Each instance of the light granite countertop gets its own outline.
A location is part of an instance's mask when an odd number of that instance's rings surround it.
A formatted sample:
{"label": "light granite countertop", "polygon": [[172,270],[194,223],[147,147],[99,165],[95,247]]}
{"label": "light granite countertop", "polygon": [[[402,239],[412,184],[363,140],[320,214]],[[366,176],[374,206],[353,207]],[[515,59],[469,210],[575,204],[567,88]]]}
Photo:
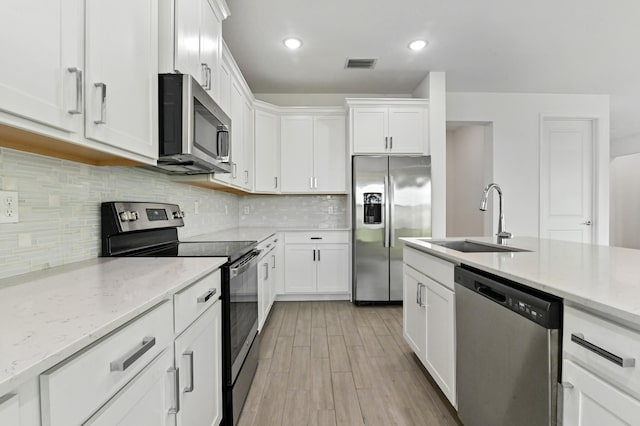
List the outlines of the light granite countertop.
{"label": "light granite countertop", "polygon": [[[407,246],[458,264],[465,264],[563,298],[566,303],[579,306],[617,320],[640,330],[640,250],[568,242],[528,237],[520,237],[508,241],[508,246],[529,250],[530,252],[496,253],[464,253],[429,243],[429,239],[403,238]],[[488,237],[470,237],[466,240],[495,243],[495,239]]]}
{"label": "light granite countertop", "polygon": [[0,280],[0,395],[3,395],[30,378],[34,377],[119,327],[178,291],[220,267],[228,258],[101,258]]}
{"label": "light granite countertop", "polygon": [[183,241],[254,241],[261,242],[277,232],[299,232],[297,231],[310,232],[341,231],[350,231],[350,228],[281,228],[247,227],[238,227],[225,230],[209,233],[202,234],[190,237],[185,237]]}

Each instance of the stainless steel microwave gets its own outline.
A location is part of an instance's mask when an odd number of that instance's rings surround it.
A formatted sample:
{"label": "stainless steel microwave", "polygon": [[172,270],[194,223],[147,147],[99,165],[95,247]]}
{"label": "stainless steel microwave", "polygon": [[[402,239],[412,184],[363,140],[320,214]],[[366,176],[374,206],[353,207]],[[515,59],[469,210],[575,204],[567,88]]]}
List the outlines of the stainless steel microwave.
{"label": "stainless steel microwave", "polygon": [[193,77],[187,74],[159,74],[159,154],[157,167],[168,173],[179,174],[230,173],[230,168],[231,119],[215,102]]}

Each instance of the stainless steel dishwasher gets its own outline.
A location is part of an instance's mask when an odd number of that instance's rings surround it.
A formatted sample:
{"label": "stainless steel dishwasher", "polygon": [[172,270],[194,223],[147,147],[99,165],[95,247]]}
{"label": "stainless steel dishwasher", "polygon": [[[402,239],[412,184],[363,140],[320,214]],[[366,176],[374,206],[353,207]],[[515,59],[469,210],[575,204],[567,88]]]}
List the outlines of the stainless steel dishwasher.
{"label": "stainless steel dishwasher", "polygon": [[562,308],[561,300],[550,295],[530,289],[511,281],[463,265],[455,268],[458,416],[465,426],[510,425],[526,426],[557,425],[557,393],[559,377],[558,367]]}

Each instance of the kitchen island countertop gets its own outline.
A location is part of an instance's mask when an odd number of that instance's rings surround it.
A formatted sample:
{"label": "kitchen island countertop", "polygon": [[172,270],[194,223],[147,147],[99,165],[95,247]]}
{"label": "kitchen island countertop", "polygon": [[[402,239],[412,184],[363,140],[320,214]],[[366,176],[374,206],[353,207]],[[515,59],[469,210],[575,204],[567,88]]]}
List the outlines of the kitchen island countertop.
{"label": "kitchen island countertop", "polygon": [[[577,243],[529,237],[519,237],[507,241],[508,246],[528,250],[519,252],[505,253],[465,253],[432,244],[427,238],[402,238],[407,246],[458,264],[465,264],[562,298],[566,303],[584,308],[624,323],[629,326],[640,330],[640,250]],[[488,237],[470,237],[466,240],[495,244],[495,239]]]}

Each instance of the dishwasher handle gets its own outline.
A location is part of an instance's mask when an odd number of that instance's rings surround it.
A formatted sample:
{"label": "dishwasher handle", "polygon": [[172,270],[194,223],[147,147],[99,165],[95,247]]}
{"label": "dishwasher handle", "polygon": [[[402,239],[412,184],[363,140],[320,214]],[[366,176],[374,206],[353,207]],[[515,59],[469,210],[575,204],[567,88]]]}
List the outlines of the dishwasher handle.
{"label": "dishwasher handle", "polygon": [[507,298],[506,295],[488,286],[476,281],[475,284],[475,288],[477,292],[497,302],[502,304],[506,303]]}

